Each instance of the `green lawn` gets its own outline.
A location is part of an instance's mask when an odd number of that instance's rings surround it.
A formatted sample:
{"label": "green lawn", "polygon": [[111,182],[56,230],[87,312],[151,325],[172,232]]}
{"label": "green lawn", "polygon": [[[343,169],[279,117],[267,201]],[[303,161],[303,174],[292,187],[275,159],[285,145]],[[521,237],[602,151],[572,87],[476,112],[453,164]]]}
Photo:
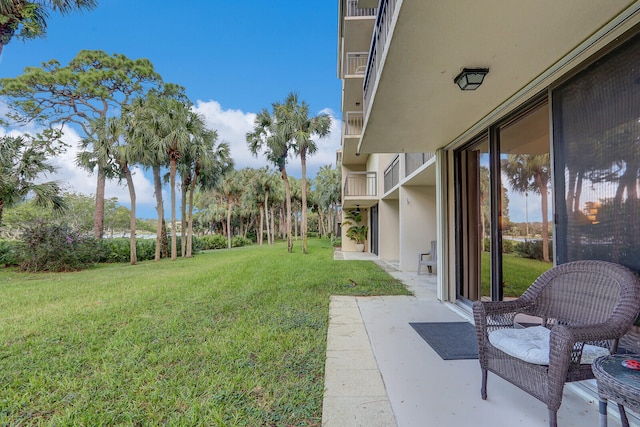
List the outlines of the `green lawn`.
{"label": "green lawn", "polygon": [[[505,297],[514,297],[519,296],[544,272],[552,268],[553,264],[531,259],[523,258],[513,254],[503,254],[503,283],[504,287],[503,291]],[[483,252],[481,270],[483,295],[489,295],[490,271],[490,256],[489,252]]]}
{"label": "green lawn", "polygon": [[409,294],[403,286],[370,261],[333,261],[333,250],[328,240],[309,240],[309,255],[301,255],[299,242],[291,255],[282,244],[214,251],[175,261],[145,262],[138,265],[105,265],[83,272],[56,274],[28,274],[0,268],[0,425],[63,425],[306,426],[320,426],[329,299],[329,295]]}

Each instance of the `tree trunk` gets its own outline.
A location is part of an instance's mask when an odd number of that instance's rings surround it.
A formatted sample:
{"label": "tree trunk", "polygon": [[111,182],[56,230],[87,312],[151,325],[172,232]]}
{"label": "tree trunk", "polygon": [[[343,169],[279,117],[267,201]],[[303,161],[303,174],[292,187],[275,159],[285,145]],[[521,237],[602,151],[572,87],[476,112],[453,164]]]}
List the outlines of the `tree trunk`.
{"label": "tree trunk", "polygon": [[272,230],[272,227],[270,227],[269,216],[269,206],[268,201],[269,195],[269,191],[268,188],[265,192],[265,220],[267,236],[268,244],[272,246],[273,242],[270,230]]}
{"label": "tree trunk", "polygon": [[546,262],[550,262],[549,247],[548,222],[548,201],[547,182],[540,174],[536,174],[535,179],[541,195],[542,223],[543,260]]}
{"label": "tree trunk", "polygon": [[[299,218],[298,212],[299,212],[296,208],[295,215],[294,217],[293,213],[295,212],[292,212],[292,217],[291,219],[293,227],[293,236],[296,241],[297,241],[299,235],[298,232],[298,216]],[[292,205],[292,209],[294,208]]]}
{"label": "tree trunk", "polygon": [[161,240],[161,257],[164,258],[168,258],[169,256],[169,246],[167,232],[166,222],[164,218],[162,219]]}
{"label": "tree trunk", "polygon": [[176,159],[172,157],[170,163],[170,174],[171,208],[171,260],[177,260],[177,234],[176,211],[176,191],[175,187],[176,175],[177,163]]}
{"label": "tree trunk", "polygon": [[186,258],[186,234],[187,226],[186,221],[187,215],[186,217],[187,194],[189,183],[188,185],[189,178],[182,180],[181,191],[181,256]]}
{"label": "tree trunk", "polygon": [[130,213],[130,261],[131,265],[137,265],[136,237],[136,196],[131,171],[127,165],[123,165],[122,169],[124,171],[128,189],[129,193],[131,206]]}
{"label": "tree trunk", "polygon": [[300,154],[301,164],[301,173],[302,177],[301,182],[301,189],[302,193],[301,198],[301,222],[300,229],[301,227],[302,247],[302,253],[307,255],[307,234],[308,230],[307,217],[307,190],[306,167],[306,150],[301,150]]}
{"label": "tree trunk", "polygon": [[227,210],[227,231],[228,249],[231,249],[232,245],[231,238],[232,234],[231,225],[231,217],[233,202],[232,196],[228,196],[228,200],[227,201],[228,205]]}
{"label": "tree trunk", "polygon": [[265,211],[263,203],[259,203],[259,209],[260,221],[258,234],[257,239],[258,245],[262,246],[263,244],[264,219],[264,215]]}
{"label": "tree trunk", "polygon": [[94,237],[98,240],[102,239],[103,235],[104,227],[104,219],[105,191],[106,179],[104,171],[102,167],[98,165],[98,170],[96,194],[94,217]]}
{"label": "tree trunk", "polygon": [[291,191],[286,170],[283,166],[280,169],[283,181],[285,186],[286,218],[286,225],[287,247],[287,251],[292,254],[293,248],[292,231],[291,216],[292,218],[291,195]]}
{"label": "tree trunk", "polygon": [[156,235],[155,262],[161,260],[161,251],[163,244],[162,239],[164,224],[163,225],[164,217],[163,201],[162,192],[162,185],[160,173],[160,166],[154,166],[152,167],[154,182],[154,189],[156,200],[156,207],[158,219]]}
{"label": "tree trunk", "polygon": [[188,223],[187,238],[186,251],[185,258],[192,258],[193,233],[193,202],[195,189],[198,177],[197,170],[194,174],[193,180],[189,188],[189,196]]}
{"label": "tree trunk", "polygon": [[273,245],[275,241],[275,207],[271,204],[270,211],[271,209],[270,221],[271,225],[270,244]]}

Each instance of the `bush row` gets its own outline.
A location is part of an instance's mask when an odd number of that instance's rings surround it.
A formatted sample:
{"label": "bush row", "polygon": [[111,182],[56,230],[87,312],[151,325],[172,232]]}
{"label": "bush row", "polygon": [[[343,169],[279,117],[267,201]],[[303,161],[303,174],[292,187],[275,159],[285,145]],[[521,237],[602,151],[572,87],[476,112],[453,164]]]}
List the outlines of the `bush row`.
{"label": "bush row", "polygon": [[[72,271],[84,269],[96,263],[117,263],[130,261],[130,240],[126,238],[103,239],[99,241],[91,237],[84,236],[66,226],[41,223],[36,223],[24,230],[22,241],[0,240],[0,265],[11,266],[18,266],[24,271],[36,272],[41,271]],[[228,247],[226,237],[219,235],[208,235],[201,237],[193,237],[192,250],[193,254],[205,249],[220,249]],[[136,253],[138,261],[153,260],[155,256],[155,239],[136,239]],[[242,236],[235,236],[232,240],[232,247],[246,246],[252,244],[251,240]],[[181,238],[177,237],[178,256],[181,252]]]}
{"label": "bush row", "polygon": [[[502,253],[516,253],[519,257],[539,260],[543,261],[543,255],[542,240],[529,240],[520,242],[507,239],[503,239],[502,244]],[[484,252],[490,252],[490,238],[484,238]],[[549,240],[549,254],[550,258],[553,258],[552,240]]]}

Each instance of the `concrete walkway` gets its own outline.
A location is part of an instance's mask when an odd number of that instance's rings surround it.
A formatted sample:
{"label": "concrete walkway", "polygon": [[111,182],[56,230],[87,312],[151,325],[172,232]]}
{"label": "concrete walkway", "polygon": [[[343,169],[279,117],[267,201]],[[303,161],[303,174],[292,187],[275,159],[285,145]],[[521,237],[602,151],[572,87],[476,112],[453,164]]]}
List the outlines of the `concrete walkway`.
{"label": "concrete walkway", "polygon": [[[484,402],[480,397],[480,368],[477,360],[444,361],[411,327],[408,322],[470,321],[469,316],[449,304],[436,300],[436,276],[398,272],[393,263],[380,262],[372,254],[336,253],[336,259],[369,259],[379,264],[393,276],[404,283],[416,296],[354,297],[331,297],[322,422],[323,427],[386,427],[465,426],[482,427],[507,426],[542,427],[548,425],[547,409],[544,404],[503,380],[490,373],[488,387],[488,399]],[[596,398],[582,386],[567,386],[558,416],[559,425],[565,427],[595,427],[599,424]],[[620,423],[613,412],[609,417],[609,426],[618,427]]]}

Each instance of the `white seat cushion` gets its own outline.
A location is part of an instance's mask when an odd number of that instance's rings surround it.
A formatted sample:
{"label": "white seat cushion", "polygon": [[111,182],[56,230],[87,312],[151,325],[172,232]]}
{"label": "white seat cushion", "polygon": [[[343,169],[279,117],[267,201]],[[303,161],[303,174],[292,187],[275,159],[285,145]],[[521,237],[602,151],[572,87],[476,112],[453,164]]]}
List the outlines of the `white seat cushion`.
{"label": "white seat cushion", "polygon": [[[536,326],[518,329],[513,328],[501,329],[489,333],[489,340],[492,345],[502,351],[512,356],[533,364],[549,365],[549,352],[550,330],[542,326]],[[597,357],[610,354],[606,348],[590,345],[584,345],[581,362],[583,364],[591,364]]]}

